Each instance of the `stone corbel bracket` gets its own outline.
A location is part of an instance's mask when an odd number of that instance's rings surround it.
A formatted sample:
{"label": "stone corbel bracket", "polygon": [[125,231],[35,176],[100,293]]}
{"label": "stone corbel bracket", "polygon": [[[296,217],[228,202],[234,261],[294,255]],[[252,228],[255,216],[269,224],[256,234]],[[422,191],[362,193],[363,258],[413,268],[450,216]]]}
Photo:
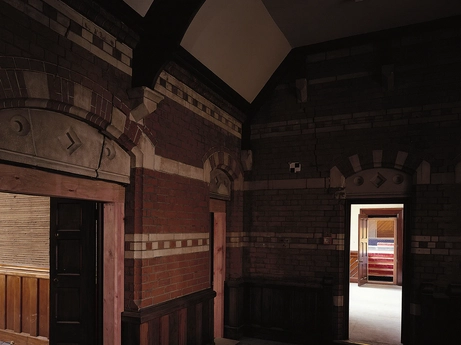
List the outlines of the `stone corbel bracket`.
{"label": "stone corbel bracket", "polygon": [[148,115],[152,113],[156,110],[158,105],[164,98],[161,94],[147,87],[143,86],[144,87],[139,87],[128,90],[128,94],[132,102],[131,104],[132,110],[130,114],[133,119],[137,122],[139,122]]}

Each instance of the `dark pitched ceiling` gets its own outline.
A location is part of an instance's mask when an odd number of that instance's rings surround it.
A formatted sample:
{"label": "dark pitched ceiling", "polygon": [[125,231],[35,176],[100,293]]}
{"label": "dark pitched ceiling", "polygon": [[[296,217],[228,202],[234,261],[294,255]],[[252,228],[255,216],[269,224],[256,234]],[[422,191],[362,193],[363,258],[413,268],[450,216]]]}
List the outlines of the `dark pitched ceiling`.
{"label": "dark pitched ceiling", "polygon": [[205,0],[97,0],[101,5],[118,16],[126,17],[127,25],[139,32],[140,40],[135,50],[133,79],[135,85],[153,86],[157,75],[166,61],[176,58],[186,63],[201,65],[202,69],[208,71],[209,79],[241,104],[251,105],[279,66],[293,49],[356,35],[360,35],[434,20],[461,14],[461,0]]}

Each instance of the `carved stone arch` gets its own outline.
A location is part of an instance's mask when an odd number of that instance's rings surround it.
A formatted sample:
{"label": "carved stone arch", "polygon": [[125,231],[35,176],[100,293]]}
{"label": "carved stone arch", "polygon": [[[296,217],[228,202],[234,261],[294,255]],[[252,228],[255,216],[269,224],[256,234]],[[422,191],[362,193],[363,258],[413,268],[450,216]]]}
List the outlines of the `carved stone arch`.
{"label": "carved stone arch", "polygon": [[[0,119],[1,127],[0,159],[80,175],[126,183],[129,183],[129,171],[131,166],[154,168],[155,147],[142,130],[142,124],[138,124],[132,111],[145,112],[145,92],[135,99],[131,100],[134,110],[99,85],[82,76],[78,80],[72,80],[73,74],[64,68],[46,64],[44,70],[31,70],[6,67],[5,69],[10,76],[10,85],[1,84],[0,95]],[[30,63],[24,65],[36,66],[43,63],[30,59]],[[54,71],[52,75],[47,69]]]}
{"label": "carved stone arch", "polygon": [[430,164],[422,159],[409,154],[405,151],[379,150],[374,150],[367,153],[355,154],[348,157],[343,157],[336,162],[337,164],[330,169],[330,188],[338,188],[342,197],[349,196],[400,196],[407,195],[412,184],[426,184],[430,183]]}
{"label": "carved stone arch", "polygon": [[[204,166],[204,181],[210,183],[210,189],[212,185],[212,178],[217,178],[224,183],[226,176],[229,180],[230,184],[230,190],[243,190],[243,170],[240,161],[235,158],[231,153],[226,150],[220,149],[222,150],[216,150],[209,153],[203,158]],[[217,183],[215,179],[214,183]],[[216,186],[212,187],[216,189]]]}
{"label": "carved stone arch", "polygon": [[124,150],[113,140],[85,122],[58,112],[43,109],[25,108],[11,108],[0,110],[0,159],[32,166],[84,176],[124,183],[129,183],[130,169],[130,155]]}

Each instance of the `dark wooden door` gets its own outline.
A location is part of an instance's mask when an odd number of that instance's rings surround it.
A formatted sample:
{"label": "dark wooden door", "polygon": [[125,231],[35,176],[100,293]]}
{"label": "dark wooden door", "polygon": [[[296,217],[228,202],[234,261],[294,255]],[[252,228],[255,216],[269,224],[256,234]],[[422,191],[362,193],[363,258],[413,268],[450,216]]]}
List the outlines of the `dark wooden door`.
{"label": "dark wooden door", "polygon": [[368,216],[363,214],[359,214],[359,222],[358,237],[359,235],[358,244],[358,285],[360,286],[368,282]]}
{"label": "dark wooden door", "polygon": [[58,199],[51,199],[50,240],[50,345],[98,345],[97,325],[98,320],[97,285],[97,268],[96,253],[98,232],[97,228],[96,203],[87,201]]}

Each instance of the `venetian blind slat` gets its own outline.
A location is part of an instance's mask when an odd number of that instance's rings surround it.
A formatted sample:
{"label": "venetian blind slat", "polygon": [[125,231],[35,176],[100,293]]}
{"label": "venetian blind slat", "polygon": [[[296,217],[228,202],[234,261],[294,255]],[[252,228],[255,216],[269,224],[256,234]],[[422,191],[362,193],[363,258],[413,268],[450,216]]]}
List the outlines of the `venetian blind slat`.
{"label": "venetian blind slat", "polygon": [[0,265],[23,266],[30,267],[49,268],[49,221],[50,203],[49,198],[6,193],[0,193]]}

